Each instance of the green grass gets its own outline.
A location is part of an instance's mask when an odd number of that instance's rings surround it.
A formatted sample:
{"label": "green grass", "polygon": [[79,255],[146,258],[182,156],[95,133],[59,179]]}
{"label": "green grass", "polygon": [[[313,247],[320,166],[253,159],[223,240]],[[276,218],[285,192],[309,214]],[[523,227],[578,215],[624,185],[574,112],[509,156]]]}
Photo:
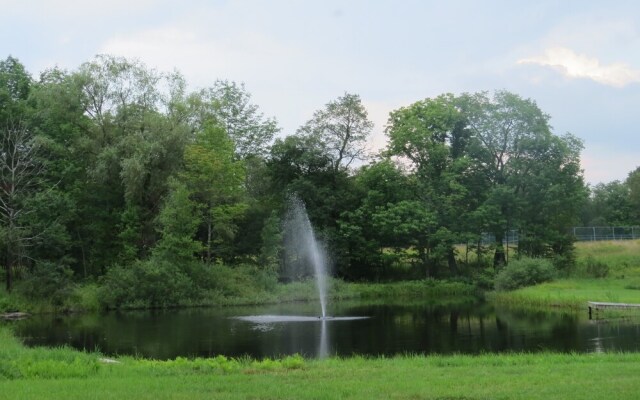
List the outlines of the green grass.
{"label": "green grass", "polygon": [[297,355],[277,360],[230,359],[222,356],[206,359],[178,359],[166,361],[145,360],[126,357],[117,359],[118,363],[108,364],[100,361],[101,355],[83,353],[68,349],[24,348],[7,330],[0,327],[0,398],[15,399],[304,399],[601,399],[606,398],[635,399],[640,388],[640,354],[489,354],[477,356],[458,355],[448,356],[405,356],[389,358],[332,358],[324,360],[305,360]]}
{"label": "green grass", "polygon": [[[473,285],[457,282],[440,281],[431,279],[416,281],[407,281],[392,283],[351,283],[332,278],[329,283],[329,299],[379,301],[391,302],[424,301],[430,299],[464,301],[472,299],[476,291]],[[257,305],[318,300],[318,294],[314,279],[286,284],[277,284],[269,290],[258,289],[252,290],[244,290],[227,293],[212,291],[199,301],[187,301],[177,305],[183,307],[216,306]],[[4,289],[0,289],[0,312],[19,310],[32,313],[45,313],[65,311],[96,311],[100,307],[98,299],[99,287],[93,283],[74,286],[71,297],[62,305],[56,305],[44,300],[26,299],[17,289],[9,295]],[[131,304],[122,308],[146,308],[144,304]]]}
{"label": "green grass", "polygon": [[[640,240],[630,241],[580,242],[576,244],[577,266],[571,273],[570,277],[534,286],[527,287],[510,292],[496,292],[489,294],[488,298],[497,304],[508,306],[539,308],[555,308],[581,310],[585,310],[587,301],[631,303],[640,303]],[[609,267],[609,272],[605,278],[591,278],[587,277],[586,265],[590,260],[602,263]]]}

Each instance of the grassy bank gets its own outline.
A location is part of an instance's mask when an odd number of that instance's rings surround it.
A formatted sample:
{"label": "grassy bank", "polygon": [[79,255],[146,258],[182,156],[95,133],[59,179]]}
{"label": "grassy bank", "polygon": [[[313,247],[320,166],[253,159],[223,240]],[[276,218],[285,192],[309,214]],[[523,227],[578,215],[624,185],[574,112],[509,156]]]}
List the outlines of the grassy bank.
{"label": "grassy bank", "polygon": [[[569,272],[569,277],[509,292],[498,292],[492,293],[487,297],[497,304],[510,306],[540,308],[555,308],[579,310],[585,310],[587,301],[634,303],[640,303],[640,240],[629,241],[580,242],[576,244],[577,262],[576,267]],[[593,276],[596,271],[601,276],[597,277]]]}
{"label": "grassy bank", "polygon": [[305,360],[297,356],[276,360],[229,359],[224,357],[207,359],[159,361],[124,358],[116,359],[117,363],[105,363],[98,354],[87,354],[68,349],[25,348],[5,329],[0,328],[0,397],[27,399],[119,399],[123,398],[152,399],[399,399],[411,398],[420,399],[600,399],[604,398],[635,399],[640,388],[637,376],[640,371],[640,354],[598,354],[582,355],[560,354],[522,354],[463,356],[410,356],[368,359],[358,357],[345,359]]}
{"label": "grassy bank", "polygon": [[[448,299],[459,301],[472,298],[476,292],[474,286],[465,283],[432,280],[410,281],[384,284],[376,283],[350,283],[335,279],[331,279],[329,287],[329,297],[333,300],[358,300],[396,302],[400,301],[405,302],[435,298],[441,301]],[[308,281],[273,285],[267,288],[251,285],[227,285],[235,290],[213,291],[206,294],[198,301],[186,301],[174,306],[181,307],[250,305],[272,304],[302,301],[318,301],[318,295],[314,280]],[[46,299],[26,299],[18,290],[9,294],[0,288],[0,312],[13,311],[23,311],[33,313],[45,313],[69,310],[76,311],[93,311],[100,308],[100,289],[96,284],[76,285],[70,296],[62,304],[54,303]],[[122,309],[148,308],[144,303],[123,304]]]}

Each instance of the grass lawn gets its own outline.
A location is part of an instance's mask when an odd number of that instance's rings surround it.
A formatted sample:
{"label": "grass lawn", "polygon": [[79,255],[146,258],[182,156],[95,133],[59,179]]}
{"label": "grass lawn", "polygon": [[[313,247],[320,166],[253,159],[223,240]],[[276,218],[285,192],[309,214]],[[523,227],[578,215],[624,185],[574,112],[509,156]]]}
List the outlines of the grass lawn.
{"label": "grass lawn", "polygon": [[[505,305],[531,307],[560,307],[566,309],[586,309],[586,301],[633,303],[640,303],[640,240],[629,241],[580,242],[576,244],[578,265],[572,277],[521,289],[510,292],[493,293],[489,296],[494,302]],[[585,271],[586,265],[590,260],[604,264],[609,267],[609,272],[605,278],[588,278]]]}
{"label": "grass lawn", "polygon": [[117,363],[102,363],[98,354],[88,354],[69,349],[25,348],[7,329],[0,328],[0,398],[13,399],[368,399],[627,399],[636,399],[640,388],[640,354],[512,354],[469,356],[410,356],[366,359],[358,357],[342,359],[305,360],[297,356],[276,360],[229,359],[222,357],[207,359],[160,361],[120,358]]}

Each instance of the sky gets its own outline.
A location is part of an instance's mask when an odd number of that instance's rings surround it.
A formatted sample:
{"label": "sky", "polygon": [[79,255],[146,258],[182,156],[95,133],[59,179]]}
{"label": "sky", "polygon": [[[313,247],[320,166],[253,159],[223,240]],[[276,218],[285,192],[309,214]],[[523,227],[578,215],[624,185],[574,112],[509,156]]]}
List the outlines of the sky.
{"label": "sky", "polygon": [[593,184],[625,179],[640,163],[640,1],[542,0],[528,1],[330,0],[236,0],[171,0],[0,0],[0,58],[17,57],[34,76],[53,65],[72,70],[101,53],[136,59],[159,71],[181,71],[193,91],[212,85],[217,78],[242,82],[266,117],[276,117],[284,135],[294,134],[297,128],[310,119],[314,111],[347,92],[359,94],[375,126],[369,147],[374,150],[385,146],[384,130],[389,112],[423,99],[449,93],[507,90],[534,100],[550,118],[555,134],[571,133],[585,141],[581,160],[586,182]]}

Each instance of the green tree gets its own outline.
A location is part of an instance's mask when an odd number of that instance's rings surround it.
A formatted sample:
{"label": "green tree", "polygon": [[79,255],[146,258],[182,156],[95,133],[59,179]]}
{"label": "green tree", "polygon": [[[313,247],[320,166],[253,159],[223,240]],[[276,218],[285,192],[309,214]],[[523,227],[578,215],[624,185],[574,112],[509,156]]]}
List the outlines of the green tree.
{"label": "green tree", "polygon": [[629,201],[631,209],[630,212],[630,218],[626,225],[640,225],[640,166],[634,170],[635,171],[630,172],[625,182],[627,187],[629,188]]}
{"label": "green tree", "polygon": [[628,226],[631,222],[632,205],[629,186],[626,183],[617,180],[607,183],[600,183],[591,188],[588,206],[586,226]]}
{"label": "green tree", "polygon": [[166,198],[156,220],[159,227],[160,238],[153,250],[153,257],[159,260],[169,261],[179,266],[187,265],[193,262],[196,255],[200,253],[203,249],[202,243],[195,239],[198,228],[201,224],[200,211],[200,205],[191,199],[192,194],[183,182],[173,179],[169,184],[171,189]]}
{"label": "green tree", "polygon": [[244,212],[246,208],[245,197],[245,172],[244,163],[240,160],[235,159],[233,142],[229,139],[223,128],[215,125],[209,125],[196,134],[195,142],[190,144],[185,148],[184,159],[184,172],[180,175],[192,193],[194,200],[200,204],[203,213],[204,235],[203,241],[205,250],[204,257],[207,262],[212,261],[216,252],[219,257],[229,253],[229,247],[237,231],[237,220]]}
{"label": "green tree", "polygon": [[490,98],[487,93],[465,94],[461,100],[471,138],[469,146],[470,156],[488,184],[485,197],[486,208],[498,211],[488,225],[497,242],[493,265],[503,264],[506,259],[502,244],[505,231],[519,228],[523,237],[519,248],[523,253],[533,256],[541,256],[555,251],[570,252],[572,248],[567,231],[576,217],[585,195],[585,190],[579,163],[579,155],[583,144],[572,135],[558,136],[552,134],[548,116],[539,109],[535,102],[505,91],[498,91]]}
{"label": "green tree", "polygon": [[[427,213],[434,214],[436,229],[430,230],[434,234],[423,253],[431,255],[430,262],[437,264],[442,261],[446,261],[452,274],[458,273],[454,244],[459,242],[465,227],[458,221],[464,221],[468,213],[477,202],[476,187],[470,184],[477,175],[467,157],[467,145],[469,138],[465,117],[457,100],[453,95],[445,94],[433,99],[426,99],[392,112],[390,116],[387,131],[389,139],[387,154],[404,158],[411,166],[416,178],[418,199]],[[422,257],[423,262],[427,263],[427,257]]]}
{"label": "green tree", "polygon": [[35,239],[35,234],[25,222],[25,217],[33,212],[28,201],[37,191],[42,166],[38,163],[37,154],[38,149],[33,132],[28,126],[29,108],[27,102],[32,82],[23,65],[15,58],[10,57],[0,62],[0,220],[2,224],[0,230],[0,242],[2,248],[3,264],[6,275],[6,288],[9,292],[13,286],[13,268],[27,258],[26,246]]}
{"label": "green tree", "polygon": [[99,274],[107,266],[115,262],[126,264],[148,255],[158,236],[153,223],[167,190],[167,179],[179,170],[190,131],[184,120],[183,80],[178,75],[164,75],[149,69],[143,64],[116,57],[100,56],[90,62],[84,64],[70,78],[79,88],[83,113],[89,117],[90,122],[84,137],[77,146],[85,153],[87,177],[84,185],[83,198],[79,199],[78,208],[81,218],[93,220],[78,235],[82,237],[83,252]]}
{"label": "green tree", "polygon": [[260,113],[257,105],[251,103],[251,96],[242,84],[225,80],[217,80],[212,87],[204,89],[190,96],[189,101],[192,124],[194,130],[201,130],[208,124],[215,123],[223,127],[228,137],[233,141],[237,157],[244,158],[266,155],[274,135],[280,131],[275,118],[266,118]]}
{"label": "green tree", "polygon": [[326,104],[324,108],[315,112],[311,120],[297,130],[298,135],[316,136],[325,148],[326,154],[330,156],[332,165],[335,172],[346,169],[356,160],[363,160],[366,156],[366,142],[373,128],[373,124],[368,118],[368,114],[361,101],[359,95],[346,93],[337,99]]}

